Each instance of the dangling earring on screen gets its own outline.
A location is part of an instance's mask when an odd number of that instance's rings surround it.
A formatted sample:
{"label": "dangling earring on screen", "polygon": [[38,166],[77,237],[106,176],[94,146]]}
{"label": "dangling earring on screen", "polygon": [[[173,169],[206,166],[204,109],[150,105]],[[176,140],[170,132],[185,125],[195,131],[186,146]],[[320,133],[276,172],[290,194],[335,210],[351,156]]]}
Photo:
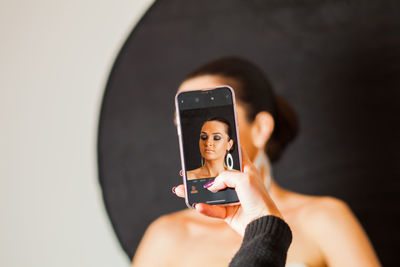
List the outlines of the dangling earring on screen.
{"label": "dangling earring on screen", "polygon": [[228,168],[228,170],[232,170],[233,168],[233,159],[232,155],[228,152],[226,156],[225,162]]}

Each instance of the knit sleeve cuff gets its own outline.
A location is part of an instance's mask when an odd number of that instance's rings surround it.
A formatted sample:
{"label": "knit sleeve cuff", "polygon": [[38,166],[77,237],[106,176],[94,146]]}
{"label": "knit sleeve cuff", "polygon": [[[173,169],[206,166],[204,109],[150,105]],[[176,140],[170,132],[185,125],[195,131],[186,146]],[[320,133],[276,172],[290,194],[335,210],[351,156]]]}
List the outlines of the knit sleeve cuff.
{"label": "knit sleeve cuff", "polygon": [[285,246],[285,247],[289,247],[292,239],[292,234],[290,229],[286,222],[276,216],[268,215],[269,216],[264,216],[255,220],[248,224],[245,230],[245,233],[243,241],[245,242],[254,239],[254,237],[260,235],[260,234],[268,236],[272,244],[281,244]]}

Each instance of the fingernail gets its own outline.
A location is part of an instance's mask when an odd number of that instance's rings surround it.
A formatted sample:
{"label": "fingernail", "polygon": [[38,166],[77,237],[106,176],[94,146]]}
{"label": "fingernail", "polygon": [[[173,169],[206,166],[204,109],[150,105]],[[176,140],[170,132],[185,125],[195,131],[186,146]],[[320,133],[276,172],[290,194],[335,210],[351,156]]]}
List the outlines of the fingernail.
{"label": "fingernail", "polygon": [[214,182],[214,180],[212,180],[203,185],[203,188],[208,188],[212,186]]}
{"label": "fingernail", "polygon": [[175,195],[176,194],[175,189],[176,191],[176,187],[175,185],[172,189],[172,191]]}
{"label": "fingernail", "polygon": [[192,206],[193,209],[197,209],[196,208],[197,203],[193,203]]}

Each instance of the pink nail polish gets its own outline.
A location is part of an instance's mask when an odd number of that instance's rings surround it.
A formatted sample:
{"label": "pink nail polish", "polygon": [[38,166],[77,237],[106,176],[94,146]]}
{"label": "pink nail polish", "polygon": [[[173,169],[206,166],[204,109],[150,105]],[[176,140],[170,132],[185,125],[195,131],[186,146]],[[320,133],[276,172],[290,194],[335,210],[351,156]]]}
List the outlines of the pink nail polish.
{"label": "pink nail polish", "polygon": [[212,180],[203,185],[203,188],[208,188],[212,186],[214,182],[214,180]]}
{"label": "pink nail polish", "polygon": [[175,189],[176,191],[176,187],[175,185],[172,189],[172,191],[175,195],[176,194]]}

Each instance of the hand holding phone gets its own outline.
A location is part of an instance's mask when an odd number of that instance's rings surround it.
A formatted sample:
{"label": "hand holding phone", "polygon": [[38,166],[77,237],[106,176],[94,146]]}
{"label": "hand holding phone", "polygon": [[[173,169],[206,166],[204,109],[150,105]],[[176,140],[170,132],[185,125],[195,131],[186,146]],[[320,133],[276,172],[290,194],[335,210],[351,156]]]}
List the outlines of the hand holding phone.
{"label": "hand holding phone", "polygon": [[[270,197],[261,177],[257,169],[251,162],[246,154],[242,151],[243,159],[243,172],[233,171],[226,171],[222,173],[216,178],[212,184],[208,186],[208,190],[223,190],[228,187],[236,190],[241,205],[232,206],[216,205],[210,205],[202,203],[195,204],[195,210],[202,214],[210,217],[222,219],[232,227],[237,232],[243,236],[246,226],[252,221],[263,216],[272,215],[282,218],[280,213],[275,204]],[[174,193],[180,197],[185,197],[186,194],[184,185],[175,186]]]}
{"label": "hand holding phone", "polygon": [[234,92],[229,86],[222,86],[220,87],[210,88],[180,92],[176,95],[175,100],[177,115],[177,126],[180,148],[184,184],[186,188],[185,200],[187,205],[191,207],[196,203],[219,204],[234,204],[239,201],[234,189],[229,188],[216,192],[211,192],[204,187],[213,181],[216,176],[227,170],[234,170],[241,171],[241,155],[239,139],[237,128]]}

